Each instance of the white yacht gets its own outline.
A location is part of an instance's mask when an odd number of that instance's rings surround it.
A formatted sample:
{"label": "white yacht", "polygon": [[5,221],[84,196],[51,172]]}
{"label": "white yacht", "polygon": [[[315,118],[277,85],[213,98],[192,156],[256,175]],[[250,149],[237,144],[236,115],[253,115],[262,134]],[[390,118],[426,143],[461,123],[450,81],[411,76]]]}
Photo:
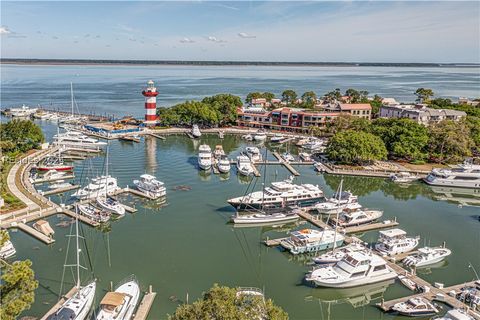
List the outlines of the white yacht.
{"label": "white yacht", "polygon": [[116,288],[114,292],[108,292],[103,298],[100,303],[100,309],[96,317],[97,320],[127,320],[131,319],[139,299],[140,293],[140,289],[136,280],[133,277],[127,280]]}
{"label": "white yacht", "polygon": [[125,208],[116,200],[112,198],[107,195],[102,195],[96,198],[96,203],[102,208],[110,212],[121,216],[125,215]]}
{"label": "white yacht", "polygon": [[248,135],[244,135],[241,137],[247,141],[253,141],[253,136],[250,134],[246,134]]}
{"label": "white yacht", "polygon": [[38,109],[39,108],[31,108],[25,105],[21,105],[23,106],[16,108],[12,108],[8,111],[10,112],[11,116],[16,117],[28,117],[34,114]]}
{"label": "white yacht", "polygon": [[405,265],[411,267],[421,267],[436,263],[444,260],[447,256],[451,255],[451,250],[441,247],[435,248],[427,247],[422,248],[418,249],[418,253],[413,254],[406,257],[402,262]]}
{"label": "white yacht", "polygon": [[208,145],[202,144],[204,145],[200,145],[199,149],[198,160],[199,167],[203,170],[208,170],[211,168],[212,164],[212,154],[210,146]]}
{"label": "white yacht", "polygon": [[266,132],[263,130],[259,130],[253,135],[253,139],[256,141],[265,141],[267,137],[267,136]]}
{"label": "white yacht", "polygon": [[72,196],[78,199],[90,199],[95,198],[101,195],[106,193],[110,195],[119,190],[117,183],[117,179],[108,175],[109,176],[100,176],[92,179],[90,183],[86,186],[76,191]]}
{"label": "white yacht", "polygon": [[405,302],[401,302],[393,305],[392,310],[397,312],[402,315],[406,316],[417,317],[421,317],[430,316],[435,314],[440,311],[429,301],[422,297],[415,297],[409,299]]}
{"label": "white yacht", "polygon": [[424,180],[427,184],[431,185],[440,186],[460,187],[467,188],[480,188],[480,165],[475,165],[468,163],[463,164],[459,165],[455,168],[443,169],[433,169],[430,173]]}
{"label": "white yacht", "polygon": [[307,274],[305,280],[314,282],[315,286],[337,288],[346,288],[365,285],[393,279],[397,277],[396,272],[389,267],[384,259],[370,252],[360,251],[347,254],[338,262],[333,266],[322,266]]}
{"label": "white yacht", "polygon": [[325,253],[313,258],[314,264],[327,265],[332,265],[340,261],[345,255],[350,253],[362,251],[366,251],[368,249],[359,243],[354,243],[341,247]]}
{"label": "white yacht", "polygon": [[191,133],[194,138],[198,138],[202,135],[200,130],[198,126],[199,125],[194,124],[192,127],[192,129]]}
{"label": "white yacht", "polygon": [[346,227],[355,226],[372,222],[378,219],[383,215],[383,211],[375,210],[355,210],[353,211],[345,211],[340,214],[338,221],[338,225],[341,227]]}
{"label": "white yacht", "polygon": [[385,230],[379,232],[379,237],[378,241],[375,245],[375,249],[379,252],[384,255],[395,255],[411,251],[418,245],[419,239],[418,237],[412,238],[406,236],[406,232],[400,229],[396,228],[395,229]]}
{"label": "white yacht", "polygon": [[239,173],[245,176],[250,176],[254,174],[253,164],[251,162],[250,158],[246,156],[242,155],[241,155],[237,157],[237,164],[236,162],[237,169]]}
{"label": "white yacht", "polygon": [[226,155],[224,155],[218,160],[217,165],[218,171],[221,173],[226,173],[230,172],[231,166],[230,161]]}
{"label": "white yacht", "polygon": [[3,259],[7,259],[15,255],[16,254],[16,250],[10,240],[7,240],[0,249],[0,258]]}
{"label": "white yacht", "polygon": [[313,151],[317,151],[321,150],[323,146],[323,142],[320,140],[316,138],[309,138],[308,141],[301,146],[302,148]]}
{"label": "white yacht", "polygon": [[90,204],[77,204],[78,209],[79,213],[97,222],[102,223],[108,222],[110,219],[110,214],[108,211],[99,209],[96,207]]}
{"label": "white yacht", "polygon": [[47,320],[82,320],[86,319],[89,313],[92,306],[95,294],[96,286],[96,282],[92,281],[87,285],[81,288],[69,299],[54,313],[47,317]]}
{"label": "white yacht", "polygon": [[330,229],[320,231],[312,229],[304,229],[297,231],[290,232],[290,237],[285,239],[280,242],[280,245],[294,255],[305,253],[312,253],[343,245],[345,238],[343,235]]}
{"label": "white yacht", "polygon": [[166,189],[163,182],[157,180],[155,176],[147,174],[141,175],[139,180],[134,180],[133,183],[136,187],[139,190],[146,194],[151,198],[155,199],[166,196]]}
{"label": "white yacht", "polygon": [[312,162],[313,160],[311,156],[311,154],[304,152],[303,152],[299,153],[299,155],[300,159],[304,162]]}
{"label": "white yacht", "polygon": [[323,192],[318,185],[306,184],[297,185],[293,183],[293,177],[286,180],[278,182],[273,182],[270,187],[265,187],[264,190],[256,191],[240,197],[233,198],[228,200],[228,203],[238,209],[253,208],[258,208],[262,205],[265,207],[282,207],[299,205],[297,206],[307,206],[317,202],[323,198]]}
{"label": "white yacht", "polygon": [[284,152],[281,157],[282,157],[283,160],[288,163],[295,161],[295,159],[293,155],[288,152]]}
{"label": "white yacht", "polygon": [[261,212],[250,214],[246,214],[240,215],[238,214],[232,217],[232,222],[236,224],[265,224],[280,223],[293,222],[299,219],[299,216],[295,212],[291,211],[289,212],[279,212],[271,213]]}
{"label": "white yacht", "polygon": [[261,156],[259,148],[255,147],[246,147],[246,154],[249,158],[251,162],[258,162],[262,161],[262,156]]}
{"label": "white yacht", "polygon": [[283,134],[277,133],[269,139],[273,143],[279,143],[286,138],[282,135]]}
{"label": "white yacht", "polygon": [[408,172],[397,172],[399,173],[391,174],[390,177],[389,177],[392,182],[399,183],[409,183],[419,179],[420,178],[416,175],[412,174]]}
{"label": "white yacht", "polygon": [[225,156],[225,152],[222,145],[216,145],[213,154],[214,158],[218,160],[219,159],[224,156]]}
{"label": "white yacht", "polygon": [[434,320],[475,320],[475,318],[469,315],[465,310],[459,309],[454,309],[447,311],[447,313],[442,317],[434,318]]}
{"label": "white yacht", "polygon": [[64,147],[77,148],[98,149],[103,147],[107,145],[107,143],[87,136],[80,132],[76,131],[68,131],[66,132],[57,134],[53,136],[53,144]]}
{"label": "white yacht", "polygon": [[322,202],[315,204],[314,209],[318,211],[319,213],[324,214],[330,215],[331,214],[335,214],[340,211],[345,210],[356,210],[362,207],[357,201],[359,198],[348,191],[344,191],[339,195],[338,193],[334,193],[334,195],[325,202]]}

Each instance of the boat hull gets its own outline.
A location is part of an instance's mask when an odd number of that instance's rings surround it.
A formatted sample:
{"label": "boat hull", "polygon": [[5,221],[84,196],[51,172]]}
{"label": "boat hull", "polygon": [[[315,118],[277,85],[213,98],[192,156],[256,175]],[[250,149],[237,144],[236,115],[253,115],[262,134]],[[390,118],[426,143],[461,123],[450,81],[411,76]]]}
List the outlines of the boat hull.
{"label": "boat hull", "polygon": [[374,277],[365,278],[348,281],[337,283],[326,282],[318,280],[311,280],[315,285],[319,287],[334,288],[348,288],[362,286],[374,283],[395,279],[397,275],[393,270],[392,272]]}
{"label": "boat hull", "polygon": [[[291,246],[288,242],[283,241],[279,244],[291,253],[295,255],[299,254],[310,253],[314,253],[320,251],[326,250],[334,247],[334,242],[324,243],[303,247],[295,247]],[[336,241],[335,247],[339,247],[343,245],[344,239],[341,239]]]}
{"label": "boat hull", "polygon": [[263,218],[242,218],[241,216],[237,217],[235,217],[232,219],[235,224],[259,224],[278,223],[291,222],[295,221],[299,219],[299,216],[295,215],[289,215],[291,216],[286,216],[275,218],[276,217],[268,218],[269,217]]}
{"label": "boat hull", "polygon": [[49,171],[53,170],[58,171],[71,171],[75,168],[72,166],[67,166],[49,167],[45,167],[39,166],[41,167],[37,167],[36,170],[41,171]]}
{"label": "boat hull", "polygon": [[303,200],[292,200],[284,202],[281,201],[269,202],[266,201],[262,203],[261,199],[257,202],[249,203],[243,203],[240,201],[228,201],[228,203],[238,210],[243,210],[252,208],[257,209],[263,208],[261,206],[272,208],[279,208],[289,206],[298,206],[303,207],[312,205],[324,198],[322,197],[317,197]]}

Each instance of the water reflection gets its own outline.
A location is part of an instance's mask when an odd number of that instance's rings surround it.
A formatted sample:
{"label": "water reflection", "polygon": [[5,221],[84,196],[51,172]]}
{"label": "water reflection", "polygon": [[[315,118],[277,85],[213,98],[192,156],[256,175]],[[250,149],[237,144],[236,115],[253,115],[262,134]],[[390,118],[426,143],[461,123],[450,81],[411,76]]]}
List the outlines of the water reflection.
{"label": "water reflection", "polygon": [[457,188],[451,187],[447,187],[431,186],[432,195],[432,199],[446,201],[464,206],[480,206],[480,189]]}
{"label": "water reflection", "polygon": [[144,141],[145,143],[145,170],[150,174],[155,175],[157,164],[157,159],[156,155],[157,149],[157,138],[152,137],[148,136],[150,137],[145,137]]}

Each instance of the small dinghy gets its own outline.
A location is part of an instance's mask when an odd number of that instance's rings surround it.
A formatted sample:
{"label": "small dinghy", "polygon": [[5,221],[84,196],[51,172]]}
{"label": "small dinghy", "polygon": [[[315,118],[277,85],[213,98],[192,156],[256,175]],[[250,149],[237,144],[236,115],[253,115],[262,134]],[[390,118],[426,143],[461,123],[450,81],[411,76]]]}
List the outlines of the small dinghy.
{"label": "small dinghy", "polygon": [[33,228],[36,230],[49,237],[51,237],[54,235],[54,231],[51,227],[47,221],[43,220],[39,220],[33,224]]}
{"label": "small dinghy", "polygon": [[415,297],[410,299],[405,302],[398,303],[393,306],[392,310],[397,312],[402,315],[406,316],[415,317],[423,317],[433,315],[440,311],[429,301],[424,298],[419,297]]}
{"label": "small dinghy", "polygon": [[286,152],[282,154],[282,157],[285,162],[289,163],[295,161],[295,159],[293,155],[288,152]]}
{"label": "small dinghy", "polygon": [[399,275],[398,278],[403,285],[409,289],[413,291],[415,291],[417,290],[417,286],[415,282],[408,278],[407,276],[403,275]]}
{"label": "small dinghy", "polygon": [[406,257],[402,262],[405,266],[414,267],[420,267],[425,266],[439,262],[443,260],[451,254],[451,250],[442,247],[436,248],[425,247],[418,249],[418,253],[413,254]]}

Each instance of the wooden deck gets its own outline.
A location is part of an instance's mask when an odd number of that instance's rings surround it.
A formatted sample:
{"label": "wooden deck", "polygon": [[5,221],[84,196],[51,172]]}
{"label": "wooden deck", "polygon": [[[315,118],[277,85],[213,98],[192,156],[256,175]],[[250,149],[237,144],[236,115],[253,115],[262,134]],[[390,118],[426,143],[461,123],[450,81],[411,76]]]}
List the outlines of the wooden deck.
{"label": "wooden deck", "polygon": [[349,234],[356,233],[360,233],[375,230],[383,229],[392,227],[397,226],[400,224],[396,220],[390,221],[385,221],[367,224],[366,224],[344,228],[345,233]]}
{"label": "wooden deck", "polygon": [[66,294],[40,319],[42,320],[46,320],[50,315],[54,313],[61,307],[64,302],[70,298],[77,292],[77,288],[75,287],[74,287]]}
{"label": "wooden deck", "polygon": [[55,240],[50,237],[47,236],[33,228],[24,223],[20,222],[15,226],[19,229],[25,232],[35,238],[45,243],[46,244],[51,244],[55,242]]}
{"label": "wooden deck", "polygon": [[148,293],[146,292],[134,316],[133,320],[146,320],[151,309],[151,307],[153,303],[157,293],[152,291],[152,287],[150,285]]}
{"label": "wooden deck", "polygon": [[148,133],[148,135],[153,137],[156,138],[163,140],[167,139],[163,136],[153,133],[149,132],[151,133]]}
{"label": "wooden deck", "polygon": [[291,164],[287,162],[282,158],[278,152],[273,152],[274,157],[276,157],[280,164],[285,166],[293,175],[297,176],[301,175],[300,174]]}

